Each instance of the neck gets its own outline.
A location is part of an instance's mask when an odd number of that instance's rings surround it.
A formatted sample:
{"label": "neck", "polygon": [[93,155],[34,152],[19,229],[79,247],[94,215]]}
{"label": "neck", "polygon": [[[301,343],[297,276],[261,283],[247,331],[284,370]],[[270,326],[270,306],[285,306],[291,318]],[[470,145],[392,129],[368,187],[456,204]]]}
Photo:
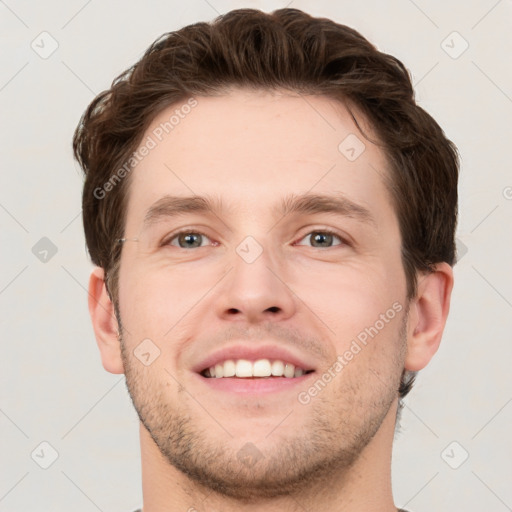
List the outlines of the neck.
{"label": "neck", "polygon": [[192,481],[168,462],[163,456],[144,426],[140,424],[141,457],[142,465],[143,512],[254,512],[264,510],[268,512],[297,512],[307,510],[329,510],[333,512],[397,512],[393,502],[391,483],[391,467],[392,445],[394,435],[397,405],[395,401],[376,434],[364,449],[351,467],[340,472],[333,471],[328,478],[322,477],[321,481],[312,482],[304,489],[294,494],[272,499],[255,500],[249,503],[239,501],[203,487]]}

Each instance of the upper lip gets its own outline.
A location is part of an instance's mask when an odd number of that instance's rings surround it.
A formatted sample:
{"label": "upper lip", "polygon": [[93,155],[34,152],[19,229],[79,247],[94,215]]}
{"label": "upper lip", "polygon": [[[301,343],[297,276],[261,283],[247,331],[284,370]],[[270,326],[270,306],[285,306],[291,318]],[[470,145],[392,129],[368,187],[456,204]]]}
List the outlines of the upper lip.
{"label": "upper lip", "polygon": [[306,362],[305,358],[301,357],[282,347],[275,345],[265,345],[251,346],[246,343],[243,345],[239,344],[224,348],[214,352],[193,367],[193,371],[200,373],[206,369],[221,363],[227,360],[234,360],[243,359],[253,361],[261,359],[275,360],[279,360],[290,363],[306,371],[311,371],[315,369],[310,362]]}

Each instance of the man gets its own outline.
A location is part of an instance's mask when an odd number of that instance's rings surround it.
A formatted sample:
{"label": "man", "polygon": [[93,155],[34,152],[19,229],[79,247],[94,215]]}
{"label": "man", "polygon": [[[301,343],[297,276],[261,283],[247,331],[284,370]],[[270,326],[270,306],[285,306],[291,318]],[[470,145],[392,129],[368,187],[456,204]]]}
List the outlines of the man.
{"label": "man", "polygon": [[82,118],[74,137],[74,152],[85,173],[83,216],[86,238],[95,269],[91,274],[89,310],[105,370],[123,374],[140,422],[144,511],[301,511],[396,512],[390,483],[392,442],[402,399],[410,389],[417,371],[425,367],[438,349],[448,312],[453,279],[458,167],[457,151],[434,120],[415,103],[409,75],[399,60],[380,52],[353,29],[288,8],[268,13],[244,9],[161,36],[138,62],[93,101]]}

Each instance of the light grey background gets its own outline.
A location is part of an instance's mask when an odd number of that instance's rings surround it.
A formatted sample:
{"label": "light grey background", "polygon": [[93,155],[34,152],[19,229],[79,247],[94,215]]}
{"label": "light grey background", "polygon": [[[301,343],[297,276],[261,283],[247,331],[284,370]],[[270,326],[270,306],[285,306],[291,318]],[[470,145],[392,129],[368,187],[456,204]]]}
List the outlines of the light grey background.
{"label": "light grey background", "polygon": [[[449,321],[441,347],[429,367],[420,373],[403,414],[402,429],[394,444],[393,482],[396,504],[415,512],[464,510],[468,512],[512,510],[512,443],[510,437],[512,386],[510,377],[512,292],[511,260],[512,178],[510,159],[512,112],[512,1],[338,1],[231,1],[215,0],[131,2],[87,0],[37,2],[0,0],[0,169],[1,272],[0,276],[1,348],[0,389],[0,511],[95,511],[130,512],[142,504],[138,421],[121,376],[104,372],[88,317],[86,288],[91,265],[86,254],[80,215],[82,177],[71,153],[71,135],[84,109],[97,93],[109,87],[113,78],[140,57],[149,44],[161,34],[239,7],[255,7],[268,11],[288,5],[355,27],[381,50],[399,57],[412,73],[419,103],[432,114],[461,152],[459,246],[461,259],[455,269],[456,282]],[[43,59],[31,46],[48,53],[52,43],[45,30],[59,45],[53,54]],[[58,250],[53,256],[47,241],[38,242],[46,236]],[[52,462],[52,449],[59,456],[47,470],[39,467]]]}

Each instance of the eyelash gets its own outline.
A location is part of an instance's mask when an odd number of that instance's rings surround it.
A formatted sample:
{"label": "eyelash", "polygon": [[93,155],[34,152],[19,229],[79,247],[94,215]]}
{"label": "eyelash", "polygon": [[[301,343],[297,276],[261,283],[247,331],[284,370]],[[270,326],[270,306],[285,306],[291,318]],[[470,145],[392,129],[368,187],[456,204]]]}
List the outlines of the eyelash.
{"label": "eyelash", "polygon": [[[332,235],[340,240],[341,244],[335,245],[327,248],[331,248],[336,247],[340,245],[350,246],[351,244],[343,237],[335,231],[331,229],[327,228],[322,228],[320,229],[315,229],[309,232],[304,236],[294,242],[294,243],[299,242],[314,233],[318,233]],[[204,237],[209,238],[205,233],[196,230],[184,228],[170,235],[163,240],[161,244],[162,246],[171,245],[170,242],[176,238],[181,234],[198,234]],[[180,249],[189,250],[181,247],[176,247]],[[320,249],[317,247],[311,247],[313,248]]]}

